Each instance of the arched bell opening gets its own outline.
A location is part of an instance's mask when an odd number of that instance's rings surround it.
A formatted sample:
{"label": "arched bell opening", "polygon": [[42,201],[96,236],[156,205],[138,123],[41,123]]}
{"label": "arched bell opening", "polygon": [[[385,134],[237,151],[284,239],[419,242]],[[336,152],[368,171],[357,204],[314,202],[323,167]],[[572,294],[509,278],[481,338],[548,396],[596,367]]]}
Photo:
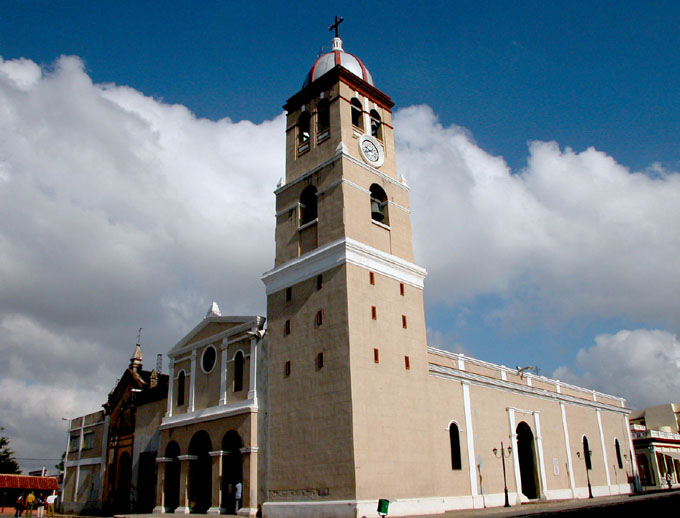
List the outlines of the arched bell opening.
{"label": "arched bell opening", "polygon": [[198,431],[192,438],[189,447],[189,455],[196,456],[197,460],[190,460],[189,471],[189,505],[192,513],[205,514],[211,506],[212,480],[212,461],[209,453],[211,450],[211,442],[208,433],[204,431]]}
{"label": "arched bell opening", "polygon": [[317,106],[317,141],[321,141],[329,135],[330,127],[330,105],[328,99],[322,99]]}
{"label": "arched bell opening", "polygon": [[388,201],[387,196],[383,188],[376,184],[372,184],[369,189],[370,193],[371,211],[371,216],[372,220],[389,226],[389,222]]}
{"label": "arched bell opening", "polygon": [[540,493],[539,488],[534,435],[530,427],[526,422],[522,421],[518,425],[516,429],[517,437],[517,452],[520,470],[521,491],[528,499],[537,499]]}
{"label": "arched bell opening", "polygon": [[226,509],[227,514],[235,514],[235,487],[238,482],[243,482],[243,470],[241,449],[243,444],[239,435],[236,431],[232,430],[226,433],[222,440],[222,449],[225,453],[222,458],[222,471],[223,475],[222,480],[222,489],[223,501],[220,505]]}
{"label": "arched bell opening", "polygon": [[360,100],[355,97],[351,101],[351,107],[352,125],[358,129],[363,131],[364,127],[363,118],[363,108]]}
{"label": "arched bell opening", "polygon": [[171,441],[166,447],[164,457],[173,459],[165,465],[164,496],[164,506],[167,512],[171,512],[179,506],[180,474],[181,469],[178,457],[180,453],[179,445],[175,441]]}
{"label": "arched bell opening", "polygon": [[318,218],[317,207],[317,190],[315,186],[309,185],[301,193],[299,202],[300,206],[300,227]]}
{"label": "arched bell opening", "polygon": [[379,114],[376,110],[370,110],[371,130],[371,135],[379,140],[383,140],[383,131],[381,118]]}

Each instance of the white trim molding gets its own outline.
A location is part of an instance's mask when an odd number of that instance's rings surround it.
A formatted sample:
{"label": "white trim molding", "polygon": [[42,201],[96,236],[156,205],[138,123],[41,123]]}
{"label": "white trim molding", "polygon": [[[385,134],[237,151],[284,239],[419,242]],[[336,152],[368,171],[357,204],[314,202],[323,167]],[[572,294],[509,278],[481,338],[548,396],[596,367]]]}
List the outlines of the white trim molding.
{"label": "white trim molding", "polygon": [[425,277],[427,273],[425,269],[395,256],[368,246],[349,238],[341,238],[316,249],[271,270],[263,274],[262,279],[266,287],[266,295],[271,294],[327,271],[333,268],[347,263],[359,266],[423,290]]}

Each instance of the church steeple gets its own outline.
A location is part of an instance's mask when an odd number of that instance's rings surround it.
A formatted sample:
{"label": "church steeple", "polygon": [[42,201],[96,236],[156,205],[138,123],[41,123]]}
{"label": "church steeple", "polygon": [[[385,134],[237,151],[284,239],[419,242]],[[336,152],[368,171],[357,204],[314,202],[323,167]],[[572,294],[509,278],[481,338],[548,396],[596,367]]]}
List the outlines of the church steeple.
{"label": "church steeple", "polygon": [[[402,396],[410,384],[424,377],[426,346],[422,291],[425,271],[413,263],[408,187],[396,170],[391,98],[376,88],[371,75],[360,59],[346,52],[338,35],[334,38],[332,50],[316,59],[301,90],[288,99],[284,107],[287,113],[285,181],[276,189],[276,266],[262,276],[268,295],[270,460],[269,492],[274,495],[291,487],[322,487],[324,492],[311,498],[326,500],[357,500],[361,481],[355,467],[380,464],[380,460],[367,455],[362,430],[376,429],[376,405],[417,409],[417,402]],[[333,476],[321,472],[319,466],[333,466]],[[403,386],[396,393],[387,386],[393,382]],[[408,372],[413,364],[422,368],[417,372]]]}
{"label": "church steeple", "polygon": [[140,368],[141,370],[143,357],[140,343],[137,343],[132,357],[130,359],[130,363],[129,368],[136,372],[138,372]]}

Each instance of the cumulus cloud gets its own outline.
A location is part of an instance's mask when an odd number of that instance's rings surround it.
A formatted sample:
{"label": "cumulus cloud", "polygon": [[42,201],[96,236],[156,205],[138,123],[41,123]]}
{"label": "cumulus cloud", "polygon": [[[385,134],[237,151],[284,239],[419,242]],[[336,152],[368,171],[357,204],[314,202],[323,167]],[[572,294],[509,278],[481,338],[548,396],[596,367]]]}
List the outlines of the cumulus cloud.
{"label": "cumulus cloud", "polygon": [[680,291],[680,231],[680,174],[654,166],[653,174],[632,172],[601,151],[590,148],[581,152],[560,148],[555,142],[531,142],[527,168],[514,174],[501,157],[493,157],[477,146],[464,128],[442,126],[428,106],[416,106],[400,110],[395,118],[399,167],[411,185],[416,254],[429,270],[427,289],[430,300],[451,305],[481,294],[495,294],[505,301],[495,317],[502,326],[515,327],[556,320],[562,322],[581,317],[596,318],[624,317],[641,321],[655,321],[678,329],[680,311],[677,295]]}
{"label": "cumulus cloud", "polygon": [[677,375],[680,369],[680,341],[677,335],[659,330],[637,329],[639,330],[622,330],[615,334],[600,334],[595,339],[595,345],[587,349],[580,349],[577,355],[575,368],[565,366],[559,368],[553,373],[553,377],[568,382],[600,390],[625,397],[630,408],[639,408],[671,402],[677,402],[677,395],[680,391],[680,380]]}
{"label": "cumulus cloud", "polygon": [[[213,299],[225,314],[264,313],[266,309],[260,274],[273,266],[274,186],[284,171],[284,115],[262,123],[198,120],[185,106],[165,104],[126,86],[93,84],[78,57],[63,57],[47,70],[26,59],[0,62],[0,355],[0,426],[6,426],[21,457],[36,448],[58,457],[66,443],[60,419],[98,410],[133,350],[137,329],[141,326],[146,367],[153,365],[153,355],[167,350],[202,317]],[[443,127],[429,107],[402,108],[396,115],[398,163],[410,184],[416,255],[429,272],[426,294],[431,305],[467,305],[478,296],[493,294],[504,302],[493,318],[504,326],[535,325],[537,321],[617,316],[678,327],[679,258],[680,175],[656,167],[654,174],[632,173],[602,152],[562,150],[554,143],[531,143],[527,170],[512,174],[503,160],[480,149],[463,127]],[[436,329],[427,330],[433,345],[450,346],[454,336]]]}

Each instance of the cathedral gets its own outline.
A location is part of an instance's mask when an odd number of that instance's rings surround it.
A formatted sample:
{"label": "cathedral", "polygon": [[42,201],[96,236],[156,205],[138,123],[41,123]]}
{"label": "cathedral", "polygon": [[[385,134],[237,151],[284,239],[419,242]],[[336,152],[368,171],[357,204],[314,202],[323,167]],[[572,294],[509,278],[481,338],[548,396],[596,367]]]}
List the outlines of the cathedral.
{"label": "cathedral", "polygon": [[167,409],[160,422],[156,466],[156,513],[233,513],[271,517],[376,517],[379,499],[387,499],[388,515],[436,514],[449,510],[511,505],[537,500],[564,499],[630,493],[637,475],[624,399],[428,346],[423,295],[426,270],[414,262],[408,185],[396,168],[391,98],[379,89],[362,60],[344,50],[335,22],[332,49],[314,62],[300,90],[286,101],[286,176],[276,188],[274,267],[262,275],[267,297],[267,316],[222,316],[216,303],[193,329],[170,349]]}

